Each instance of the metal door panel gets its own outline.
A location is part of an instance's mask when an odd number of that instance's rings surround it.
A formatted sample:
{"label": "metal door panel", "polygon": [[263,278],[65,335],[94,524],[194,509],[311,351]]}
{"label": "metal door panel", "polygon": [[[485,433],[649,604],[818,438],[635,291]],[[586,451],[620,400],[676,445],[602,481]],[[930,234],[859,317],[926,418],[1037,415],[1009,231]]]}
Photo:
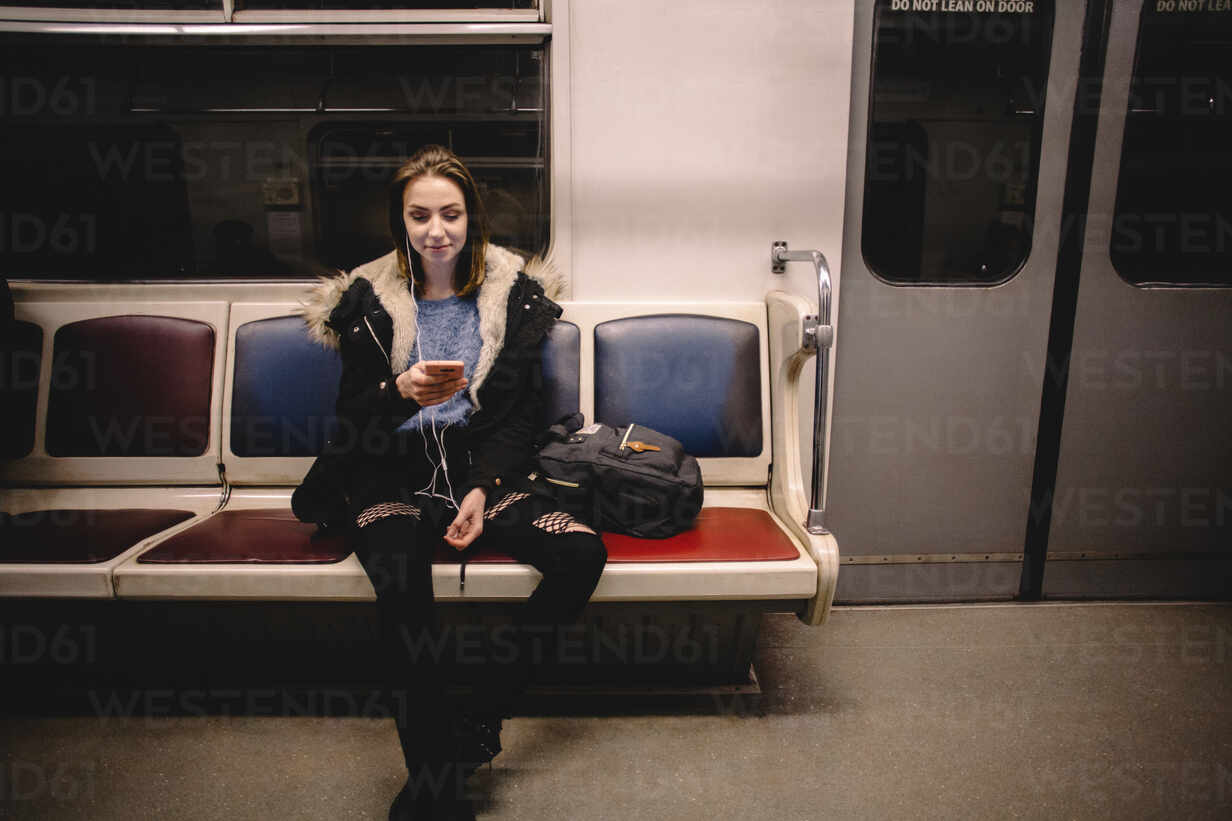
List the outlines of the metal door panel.
{"label": "metal door panel", "polygon": [[1082,32],[1083,4],[1056,3],[1042,136],[1032,249],[1022,269],[1004,284],[993,286],[893,286],[871,274],[861,249],[873,34],[873,2],[857,4],[851,129],[843,268],[839,298],[827,522],[844,547],[837,598],[841,601],[1009,598],[1017,591],[1030,489],[1056,258],[1067,149]]}
{"label": "metal door panel", "polygon": [[1126,282],[1112,266],[1109,243],[1126,239],[1125,226],[1114,230],[1114,211],[1142,2],[1117,2],[1113,11],[1081,275],[1043,592],[1050,597],[1225,597],[1232,588],[1232,311],[1232,287],[1137,287]]}

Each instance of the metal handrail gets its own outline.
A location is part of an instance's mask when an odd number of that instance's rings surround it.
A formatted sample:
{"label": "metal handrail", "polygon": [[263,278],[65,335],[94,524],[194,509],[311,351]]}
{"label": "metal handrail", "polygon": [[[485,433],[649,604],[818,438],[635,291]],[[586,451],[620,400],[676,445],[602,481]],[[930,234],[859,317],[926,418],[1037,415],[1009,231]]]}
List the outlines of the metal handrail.
{"label": "metal handrail", "polygon": [[825,256],[819,250],[789,251],[786,241],[772,242],[771,269],[773,273],[784,273],[788,261],[811,261],[815,267],[818,283],[818,314],[805,316],[801,344],[803,349],[816,353],[816,378],[814,412],[811,498],[805,526],[809,533],[819,535],[829,533],[824,524],[824,482],[827,422],[828,350],[833,345],[834,334],[831,319],[831,277]]}

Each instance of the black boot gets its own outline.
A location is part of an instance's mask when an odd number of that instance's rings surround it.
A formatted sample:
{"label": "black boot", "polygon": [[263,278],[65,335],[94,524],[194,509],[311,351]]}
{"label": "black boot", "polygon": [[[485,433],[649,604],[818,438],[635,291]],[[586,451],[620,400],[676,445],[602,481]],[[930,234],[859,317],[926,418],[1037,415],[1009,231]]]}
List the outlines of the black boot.
{"label": "black boot", "polygon": [[436,799],[432,807],[430,818],[434,821],[475,821],[476,817],[473,806],[469,798],[464,793],[464,786],[460,782],[455,785],[457,789],[450,789]]}
{"label": "black boot", "polygon": [[408,781],[397,795],[391,805],[389,812],[389,821],[426,821],[432,818],[432,809],[430,797],[423,794],[418,794],[412,790],[412,778],[408,777]]}
{"label": "black boot", "polygon": [[499,713],[487,712],[457,712],[454,723],[454,736],[457,747],[457,760],[463,779],[468,778],[481,766],[492,761],[502,750],[500,734],[504,720]]}
{"label": "black boot", "polygon": [[[444,697],[425,698],[422,692],[399,704],[392,695],[389,702],[408,774],[408,780],[390,807],[390,821],[404,821],[449,818],[450,797],[457,794],[461,786],[458,767],[455,763],[458,756],[453,726],[455,722],[450,706]],[[428,714],[408,715],[410,706],[423,707],[426,703],[435,705]]]}
{"label": "black boot", "polygon": [[432,762],[409,767],[407,782],[395,798],[389,810],[389,821],[474,821],[475,815],[458,769],[452,762]]}

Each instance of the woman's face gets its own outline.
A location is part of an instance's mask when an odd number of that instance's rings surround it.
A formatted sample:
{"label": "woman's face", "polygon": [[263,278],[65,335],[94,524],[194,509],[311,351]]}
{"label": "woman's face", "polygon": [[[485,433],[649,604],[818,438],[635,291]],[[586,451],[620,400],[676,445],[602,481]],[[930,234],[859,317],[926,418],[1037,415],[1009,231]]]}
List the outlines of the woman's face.
{"label": "woman's face", "polygon": [[425,267],[437,268],[454,262],[464,247],[467,234],[468,219],[463,192],[452,180],[437,176],[422,176],[413,180],[404,190],[404,221],[411,245],[422,257]]}

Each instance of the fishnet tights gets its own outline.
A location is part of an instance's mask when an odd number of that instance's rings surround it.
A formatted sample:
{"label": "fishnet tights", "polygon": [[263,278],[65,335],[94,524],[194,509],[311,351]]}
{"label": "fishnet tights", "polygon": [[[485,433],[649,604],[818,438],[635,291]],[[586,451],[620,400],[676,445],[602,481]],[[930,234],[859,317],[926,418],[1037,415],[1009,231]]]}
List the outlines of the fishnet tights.
{"label": "fishnet tights", "polygon": [[553,512],[541,516],[533,521],[532,525],[550,534],[577,533],[584,533],[595,535],[595,531],[575,519],[572,515],[562,512]]}
{"label": "fishnet tights", "polygon": [[366,508],[356,518],[358,527],[363,528],[378,520],[393,516],[409,516],[419,521],[421,514],[420,509],[402,502],[387,502],[373,505]]}
{"label": "fishnet tights", "polygon": [[524,499],[529,498],[530,494],[521,492],[514,492],[506,495],[484,513],[484,520],[491,520],[504,510],[514,504]]}

